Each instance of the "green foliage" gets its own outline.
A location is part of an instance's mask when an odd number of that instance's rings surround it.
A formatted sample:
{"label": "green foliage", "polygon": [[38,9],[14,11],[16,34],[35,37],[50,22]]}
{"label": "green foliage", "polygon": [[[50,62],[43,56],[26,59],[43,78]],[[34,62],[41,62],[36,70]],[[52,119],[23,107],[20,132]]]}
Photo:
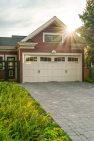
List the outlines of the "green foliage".
{"label": "green foliage", "polygon": [[52,119],[41,107],[28,93],[25,89],[21,87],[14,83],[0,82],[0,141],[71,141],[71,139],[66,134]]}
{"label": "green foliage", "polygon": [[89,76],[86,80],[86,82],[88,82],[94,84],[94,79],[90,77]]}
{"label": "green foliage", "polygon": [[84,24],[83,25],[78,31],[81,35],[81,36],[84,40],[89,48],[87,48],[88,56],[88,60],[86,61],[90,62],[94,62],[94,0],[87,0],[86,8],[85,9],[82,15],[79,15]]}

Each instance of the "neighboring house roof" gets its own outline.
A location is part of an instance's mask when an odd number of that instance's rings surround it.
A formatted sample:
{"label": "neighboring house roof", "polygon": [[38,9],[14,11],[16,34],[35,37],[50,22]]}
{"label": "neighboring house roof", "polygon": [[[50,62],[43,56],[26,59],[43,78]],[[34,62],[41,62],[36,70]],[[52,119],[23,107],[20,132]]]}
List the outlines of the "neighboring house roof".
{"label": "neighboring house roof", "polygon": [[55,16],[52,18],[47,22],[41,26],[33,32],[23,39],[22,38],[21,42],[25,42],[30,39],[32,38],[40,32],[46,28],[54,22],[57,22],[55,23],[62,25],[60,26],[66,27],[66,25],[60,20]]}
{"label": "neighboring house roof", "polygon": [[15,47],[17,43],[18,42],[19,42],[24,38],[27,36],[20,36],[14,35],[11,37],[0,37],[0,49],[15,49]]}

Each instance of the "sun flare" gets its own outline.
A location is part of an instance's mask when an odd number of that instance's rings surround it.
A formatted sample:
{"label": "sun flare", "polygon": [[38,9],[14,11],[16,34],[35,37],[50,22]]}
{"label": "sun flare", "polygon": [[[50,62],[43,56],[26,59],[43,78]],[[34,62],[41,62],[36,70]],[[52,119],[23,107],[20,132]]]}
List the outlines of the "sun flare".
{"label": "sun flare", "polygon": [[75,31],[75,27],[74,26],[70,26],[68,25],[66,30],[67,30],[68,33],[73,33]]}

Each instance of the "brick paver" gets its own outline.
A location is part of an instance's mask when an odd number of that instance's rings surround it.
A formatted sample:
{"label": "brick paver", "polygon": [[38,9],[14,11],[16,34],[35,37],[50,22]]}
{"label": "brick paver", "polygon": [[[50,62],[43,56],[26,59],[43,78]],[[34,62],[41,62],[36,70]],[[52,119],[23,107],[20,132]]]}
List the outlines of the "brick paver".
{"label": "brick paver", "polygon": [[60,82],[51,82],[47,83],[26,83],[22,84],[31,94],[43,107],[46,111],[51,113],[51,115],[61,127],[61,128],[65,130],[73,140],[74,141],[94,141],[94,85],[88,83],[74,82],[64,82],[66,83]]}

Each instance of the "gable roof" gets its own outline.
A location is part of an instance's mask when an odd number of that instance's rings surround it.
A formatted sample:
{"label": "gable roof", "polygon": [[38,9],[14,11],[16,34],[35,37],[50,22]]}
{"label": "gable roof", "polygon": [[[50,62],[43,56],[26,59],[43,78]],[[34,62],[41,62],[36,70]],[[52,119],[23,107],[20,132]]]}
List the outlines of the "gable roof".
{"label": "gable roof", "polygon": [[30,39],[32,38],[40,32],[46,28],[54,22],[58,23],[59,24],[64,27],[66,27],[66,25],[60,20],[55,16],[52,18],[44,24],[30,34],[28,36],[21,40],[21,42],[25,42]]}

